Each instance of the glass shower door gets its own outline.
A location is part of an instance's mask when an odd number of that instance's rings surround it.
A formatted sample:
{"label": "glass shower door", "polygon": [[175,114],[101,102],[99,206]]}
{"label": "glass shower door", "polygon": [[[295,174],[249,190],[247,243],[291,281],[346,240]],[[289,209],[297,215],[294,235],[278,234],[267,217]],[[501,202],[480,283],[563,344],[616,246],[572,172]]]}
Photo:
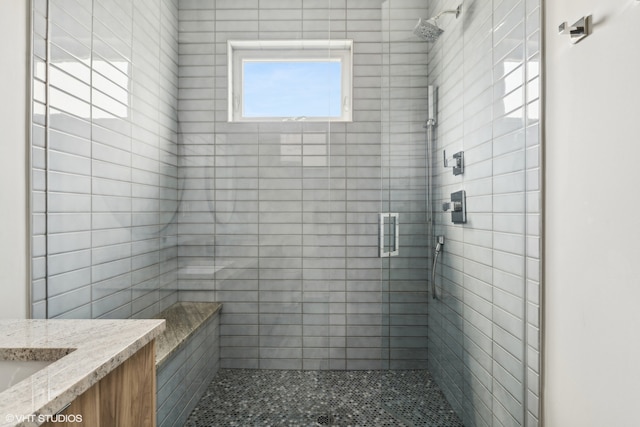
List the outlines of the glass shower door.
{"label": "glass shower door", "polygon": [[[382,272],[381,276],[383,328],[386,354],[382,366],[382,405],[393,417],[408,425],[425,425],[426,419],[424,404],[429,379],[427,371],[427,302],[429,295],[427,287],[430,236],[428,224],[427,187],[427,159],[424,123],[427,116],[428,81],[427,76],[427,45],[413,36],[412,29],[419,16],[427,16],[426,4],[417,8],[414,1],[406,0],[386,0],[382,6],[381,143],[381,226],[381,255],[388,254],[382,258]],[[387,214],[391,220],[384,220]]]}

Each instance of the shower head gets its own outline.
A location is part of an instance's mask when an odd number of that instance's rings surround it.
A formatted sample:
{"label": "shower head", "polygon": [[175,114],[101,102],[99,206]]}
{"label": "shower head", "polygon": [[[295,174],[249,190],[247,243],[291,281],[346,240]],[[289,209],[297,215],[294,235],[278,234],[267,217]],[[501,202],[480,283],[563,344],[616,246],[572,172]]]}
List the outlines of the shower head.
{"label": "shower head", "polygon": [[462,5],[459,5],[455,10],[446,10],[427,20],[420,18],[416,26],[412,32],[422,40],[432,43],[436,41],[444,31],[444,30],[439,27],[437,21],[443,14],[447,14],[449,13],[454,14],[457,19],[461,13]]}
{"label": "shower head", "polygon": [[444,30],[439,27],[436,20],[433,18],[426,20],[420,18],[416,26],[413,31],[414,34],[424,41],[430,42],[431,43],[435,42],[444,31]]}

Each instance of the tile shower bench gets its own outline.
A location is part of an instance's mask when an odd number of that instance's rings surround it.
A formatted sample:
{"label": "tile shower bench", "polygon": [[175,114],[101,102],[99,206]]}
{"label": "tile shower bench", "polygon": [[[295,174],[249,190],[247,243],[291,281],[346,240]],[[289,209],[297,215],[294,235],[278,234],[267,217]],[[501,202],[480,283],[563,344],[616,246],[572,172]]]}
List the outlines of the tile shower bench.
{"label": "tile shower bench", "polygon": [[166,320],[166,329],[156,340],[157,402],[157,427],[182,426],[206,389],[219,367],[219,314],[223,304],[208,302],[178,302],[160,313],[157,318]]}

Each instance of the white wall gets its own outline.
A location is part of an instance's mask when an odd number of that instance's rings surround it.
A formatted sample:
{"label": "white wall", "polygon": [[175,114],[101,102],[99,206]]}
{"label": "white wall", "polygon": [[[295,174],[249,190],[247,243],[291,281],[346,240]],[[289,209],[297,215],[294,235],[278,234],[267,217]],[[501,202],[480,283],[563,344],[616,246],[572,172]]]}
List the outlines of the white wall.
{"label": "white wall", "polygon": [[28,317],[27,306],[27,246],[26,165],[27,142],[26,123],[26,95],[28,74],[27,47],[29,2],[0,0],[0,52],[2,64],[0,68],[0,153],[0,318],[24,318]]}
{"label": "white wall", "polygon": [[[636,409],[640,388],[640,340],[637,333],[640,322],[640,280],[635,269],[640,260],[640,224],[635,216],[640,204],[640,170],[637,166],[640,152],[640,2],[633,0],[565,0],[546,2],[546,120],[545,339],[544,402],[546,426],[609,426],[638,425]],[[558,35],[556,29],[565,20],[571,23],[586,14],[593,14],[595,27],[591,36],[576,45],[571,45],[567,36]]]}

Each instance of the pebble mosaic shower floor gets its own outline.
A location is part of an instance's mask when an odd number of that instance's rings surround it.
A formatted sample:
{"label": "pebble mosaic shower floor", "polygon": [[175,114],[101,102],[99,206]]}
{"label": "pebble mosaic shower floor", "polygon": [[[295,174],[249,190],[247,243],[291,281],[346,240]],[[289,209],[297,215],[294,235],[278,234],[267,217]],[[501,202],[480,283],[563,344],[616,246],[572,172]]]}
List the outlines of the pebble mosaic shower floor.
{"label": "pebble mosaic shower floor", "polygon": [[427,370],[375,371],[309,371],[221,369],[210,384],[205,394],[188,418],[185,427],[269,426],[276,427],[346,426],[397,427],[427,426],[432,427],[463,427],[462,423],[450,406]]}

